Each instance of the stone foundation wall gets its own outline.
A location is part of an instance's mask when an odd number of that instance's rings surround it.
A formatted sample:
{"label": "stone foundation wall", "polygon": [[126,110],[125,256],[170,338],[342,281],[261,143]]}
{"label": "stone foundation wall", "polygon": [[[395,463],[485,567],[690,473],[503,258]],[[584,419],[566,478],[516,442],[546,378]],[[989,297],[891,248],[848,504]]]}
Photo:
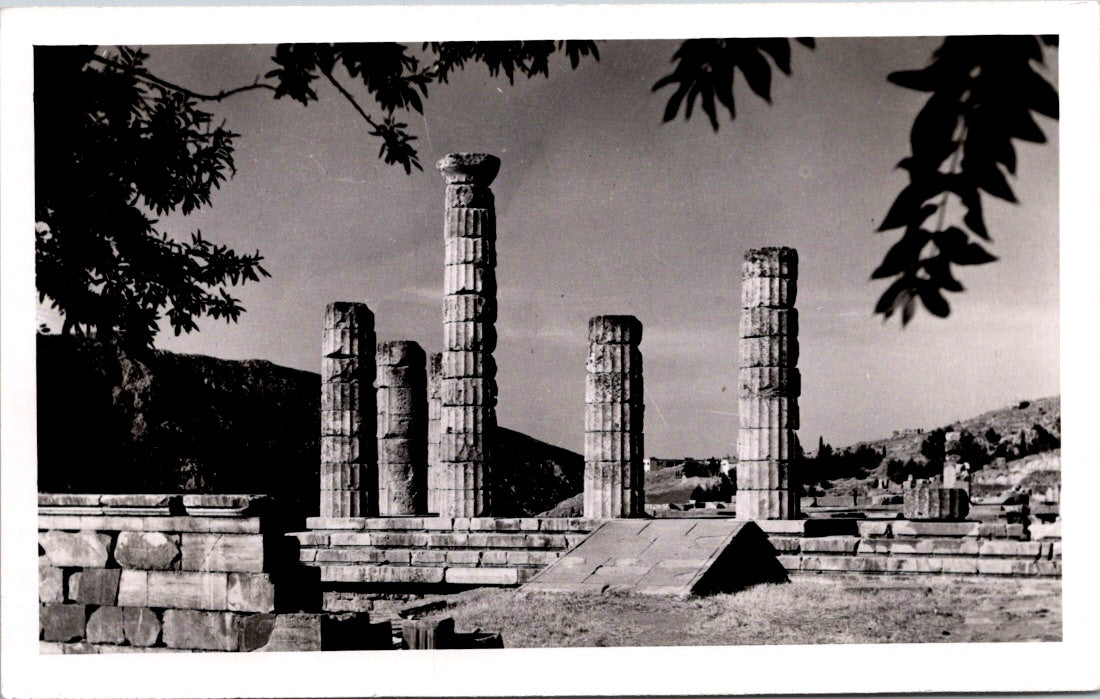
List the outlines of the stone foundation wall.
{"label": "stone foundation wall", "polygon": [[212,495],[45,495],[39,495],[40,651],[44,653],[98,653],[121,652],[314,650],[345,648],[384,647],[391,642],[389,625],[371,624],[366,614],[322,614],[315,572],[297,565],[293,548],[272,523],[266,499],[254,496]]}

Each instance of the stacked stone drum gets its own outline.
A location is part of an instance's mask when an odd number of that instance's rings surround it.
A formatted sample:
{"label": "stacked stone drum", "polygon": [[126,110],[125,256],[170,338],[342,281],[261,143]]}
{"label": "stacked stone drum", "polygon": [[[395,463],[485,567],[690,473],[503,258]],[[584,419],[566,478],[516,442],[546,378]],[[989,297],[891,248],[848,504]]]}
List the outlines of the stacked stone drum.
{"label": "stacked stone drum", "polygon": [[377,514],[377,487],[374,390],[375,368],[374,355],[375,339],[373,314],[364,303],[336,302],[327,305],[323,341],[321,415],[320,513],[322,517],[359,517]]}
{"label": "stacked stone drum", "polygon": [[796,293],[798,259],[796,250],[784,246],[748,250],[743,265],[742,308],[740,328],[739,417],[736,511],[738,519],[793,519],[799,516],[798,485],[790,470],[798,451],[796,431],[799,425],[798,398],[800,394],[800,375],[796,367],[798,355]]}
{"label": "stacked stone drum", "polygon": [[491,459],[490,446],[496,427],[496,370],[492,355],[496,342],[495,215],[493,194],[489,188],[499,169],[500,160],[488,154],[451,154],[441,159],[437,166],[447,180],[445,217],[444,344],[441,362],[439,463],[435,480],[439,515],[446,517],[488,516],[490,509]]}
{"label": "stacked stone drum", "polygon": [[643,452],[644,448],[643,417],[644,412],[642,358],[638,347],[642,334],[642,324],[633,316],[598,316],[590,319],[588,329],[589,348],[586,379],[585,462],[583,509],[586,518],[610,518],[644,516]]}
{"label": "stacked stone drum", "polygon": [[426,514],[427,438],[428,423],[425,366],[425,353],[417,343],[409,341],[388,341],[377,344],[376,361],[377,366],[376,395],[378,412],[377,433],[378,442],[379,514],[383,516]]}

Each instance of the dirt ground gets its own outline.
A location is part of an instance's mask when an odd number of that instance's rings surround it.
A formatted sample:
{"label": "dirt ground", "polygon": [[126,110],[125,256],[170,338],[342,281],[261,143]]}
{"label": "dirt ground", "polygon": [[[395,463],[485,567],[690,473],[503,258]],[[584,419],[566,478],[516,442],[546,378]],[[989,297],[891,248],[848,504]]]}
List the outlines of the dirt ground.
{"label": "dirt ground", "polygon": [[450,607],[432,616],[454,616],[457,629],[502,632],[506,647],[623,646],[866,643],[1059,641],[1062,633],[1061,580],[984,579],[948,577],[898,577],[804,576],[782,585],[762,585],[738,593],[683,600],[615,595],[572,595],[526,594],[513,590],[474,590],[452,597]]}

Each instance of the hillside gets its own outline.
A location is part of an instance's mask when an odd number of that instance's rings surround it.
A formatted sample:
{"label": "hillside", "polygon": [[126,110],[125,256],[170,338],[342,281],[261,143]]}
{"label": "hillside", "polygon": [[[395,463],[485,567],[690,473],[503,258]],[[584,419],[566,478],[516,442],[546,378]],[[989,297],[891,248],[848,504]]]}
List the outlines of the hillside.
{"label": "hillside", "polygon": [[[38,336],[38,490],[45,492],[143,492],[268,493],[280,499],[297,517],[315,514],[318,501],[320,377],[315,373],[286,368],[263,360],[237,361],[159,351],[120,368],[112,353],[97,343],[80,337]],[[494,450],[498,460],[493,497],[500,515],[513,516],[537,513],[582,489],[583,456],[501,427]]]}

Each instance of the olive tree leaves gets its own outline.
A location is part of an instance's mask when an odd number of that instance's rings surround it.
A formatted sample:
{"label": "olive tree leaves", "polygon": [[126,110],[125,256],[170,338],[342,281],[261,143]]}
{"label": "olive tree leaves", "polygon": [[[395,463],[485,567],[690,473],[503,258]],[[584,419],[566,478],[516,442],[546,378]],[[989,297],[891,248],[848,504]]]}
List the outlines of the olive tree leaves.
{"label": "olive tree leaves", "polygon": [[1015,175],[1017,163],[1013,139],[1041,143],[1047,140],[1030,112],[1057,119],[1060,107],[1055,89],[1033,66],[1042,63],[1044,46],[1057,46],[1057,37],[1007,36],[948,37],[934,54],[932,63],[920,70],[895,72],[887,80],[899,86],[932,94],[913,122],[910,138],[912,153],[897,165],[909,174],[910,183],[900,192],[877,231],[903,230],[902,235],[871,275],[872,279],[895,278],[880,297],[874,311],[888,319],[899,310],[903,327],[913,318],[918,300],[933,315],[946,318],[951,310],[943,291],[958,292],[964,288],[952,274],[953,267],[984,264],[997,260],[982,243],[992,241],[982,212],[982,193],[1010,202],[1017,202],[1006,175]]}
{"label": "olive tree leaves", "polygon": [[[305,105],[318,99],[312,84],[323,77],[350,103],[371,128],[370,134],[382,140],[378,156],[386,163],[401,165],[408,175],[413,168],[423,170],[413,143],[417,138],[408,131],[408,124],[395,115],[398,111],[423,113],[423,101],[428,95],[428,86],[433,83],[446,83],[451,73],[473,63],[483,63],[492,78],[502,74],[513,84],[516,74],[529,78],[539,75],[549,77],[549,58],[559,50],[567,56],[573,69],[577,68],[582,57],[590,56],[599,61],[597,46],[591,41],[508,41],[504,42],[439,42],[422,44],[419,58],[407,45],[395,43],[346,44],[280,44],[272,60],[278,66],[264,76],[275,80],[275,98],[288,97]],[[352,79],[360,82],[383,116],[374,116],[336,74],[338,66]]]}
{"label": "olive tree leaves", "polygon": [[[767,102],[771,102],[772,69],[767,57],[786,75],[791,74],[791,48],[787,38],[729,38],[725,39],[699,39],[685,40],[671,59],[676,65],[672,73],[661,78],[651,89],[655,92],[669,85],[677,86],[668,100],[664,113],[664,121],[669,122],[676,118],[683,103],[685,120],[690,120],[697,98],[714,131],[719,129],[716,103],[727,110],[732,121],[736,115],[733,90],[735,70],[739,71],[752,91]],[[816,45],[812,38],[798,38],[798,42],[812,49]]]}

